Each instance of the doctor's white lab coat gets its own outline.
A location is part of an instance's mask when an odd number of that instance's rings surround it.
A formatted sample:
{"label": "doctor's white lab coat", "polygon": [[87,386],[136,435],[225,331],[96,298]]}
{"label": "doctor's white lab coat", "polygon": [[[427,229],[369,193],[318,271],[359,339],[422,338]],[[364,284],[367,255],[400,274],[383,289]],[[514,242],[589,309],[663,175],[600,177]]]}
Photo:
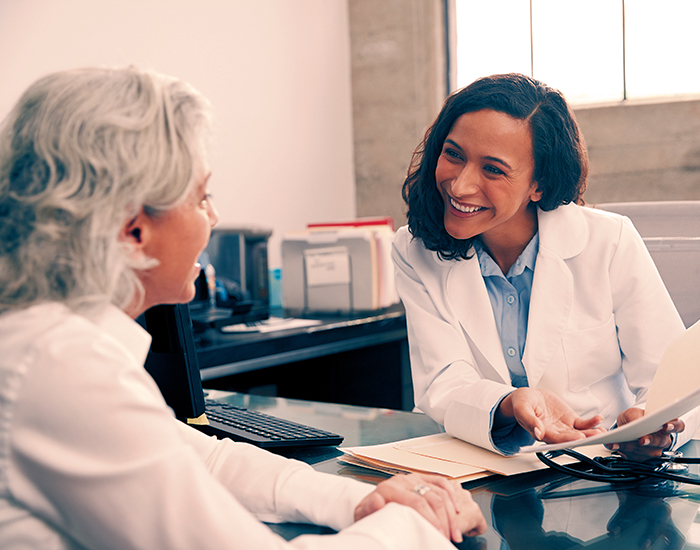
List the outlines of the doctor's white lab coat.
{"label": "doctor's white lab coat", "polygon": [[[530,387],[551,389],[584,418],[600,413],[605,417],[604,426],[612,426],[620,412],[633,405],[642,405],[665,349],[685,328],[642,240],[627,217],[569,203],[547,213],[538,209],[539,251],[536,260],[523,362]],[[490,435],[492,410],[512,388],[493,313],[476,254],[467,260],[441,260],[403,227],[395,235],[393,251],[397,288],[406,310],[415,400],[417,407],[445,426],[447,433],[482,447],[495,450]],[[694,435],[694,424],[678,437],[677,446]]]}

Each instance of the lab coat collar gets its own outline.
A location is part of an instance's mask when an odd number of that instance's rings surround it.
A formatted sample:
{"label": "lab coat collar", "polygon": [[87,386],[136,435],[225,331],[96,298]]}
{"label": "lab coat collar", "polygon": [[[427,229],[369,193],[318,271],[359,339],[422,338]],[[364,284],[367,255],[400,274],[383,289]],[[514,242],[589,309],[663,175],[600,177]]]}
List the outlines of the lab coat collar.
{"label": "lab coat collar", "polygon": [[543,248],[550,250],[554,255],[566,260],[578,255],[584,250],[589,237],[589,228],[581,207],[570,203],[559,207],[551,211],[544,212],[538,208],[538,228],[540,236],[540,253]]}

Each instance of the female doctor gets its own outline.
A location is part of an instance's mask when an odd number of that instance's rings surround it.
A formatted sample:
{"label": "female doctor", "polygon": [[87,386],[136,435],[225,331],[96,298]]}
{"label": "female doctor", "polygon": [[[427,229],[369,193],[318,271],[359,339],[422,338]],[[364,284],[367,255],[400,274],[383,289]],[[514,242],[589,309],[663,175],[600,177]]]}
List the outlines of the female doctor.
{"label": "female doctor", "polygon": [[[587,437],[615,424],[623,424],[643,415],[643,404],[659,361],[668,344],[685,329],[641,238],[627,218],[582,206],[589,165],[583,139],[573,114],[560,92],[524,75],[507,74],[483,78],[450,96],[413,156],[403,188],[409,225],[398,230],[393,249],[398,291],[406,310],[416,405],[456,437],[507,454],[537,440],[554,443]],[[642,459],[659,455],[684,428],[684,420],[674,420],[658,431],[634,442],[613,446],[630,457]]]}

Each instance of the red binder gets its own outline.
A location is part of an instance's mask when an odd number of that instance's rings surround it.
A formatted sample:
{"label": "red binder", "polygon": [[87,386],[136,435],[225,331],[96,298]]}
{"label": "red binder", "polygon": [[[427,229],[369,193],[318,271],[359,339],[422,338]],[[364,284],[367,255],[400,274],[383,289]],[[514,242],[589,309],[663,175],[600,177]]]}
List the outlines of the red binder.
{"label": "red binder", "polygon": [[307,224],[307,229],[311,229],[315,230],[322,229],[332,229],[336,230],[346,227],[350,228],[355,227],[388,226],[394,232],[394,225],[393,218],[386,216],[382,217],[366,217],[353,220],[333,222],[315,223]]}

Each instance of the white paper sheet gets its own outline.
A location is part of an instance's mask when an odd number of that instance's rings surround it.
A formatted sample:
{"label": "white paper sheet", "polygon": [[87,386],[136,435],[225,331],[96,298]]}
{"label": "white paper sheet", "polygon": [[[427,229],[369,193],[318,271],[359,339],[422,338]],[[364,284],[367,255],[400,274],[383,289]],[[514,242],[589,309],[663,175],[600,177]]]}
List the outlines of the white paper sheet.
{"label": "white paper sheet", "polygon": [[307,286],[311,287],[329,285],[345,285],[349,284],[351,280],[350,271],[350,256],[347,247],[330,247],[328,248],[316,248],[304,250],[304,262]]}
{"label": "white paper sheet", "polygon": [[657,431],[667,422],[679,417],[700,404],[700,387],[683,398],[675,401],[654,412],[646,414],[642,417],[634,421],[604,433],[579,440],[555,444],[537,444],[520,448],[521,453],[535,452],[571,448],[587,445],[617,443],[631,441]]}
{"label": "white paper sheet", "polygon": [[670,344],[663,356],[652,383],[645,408],[648,413],[652,413],[675,401],[683,398],[692,390],[700,387],[700,321],[689,328],[679,337]]}
{"label": "white paper sheet", "polygon": [[563,449],[595,444],[619,443],[634,440],[657,431],[667,422],[679,417],[694,408],[700,405],[700,322],[697,322],[672,342],[664,353],[652,383],[645,408],[645,415],[639,419],[607,432],[579,440],[556,444],[537,444],[521,448],[519,452],[532,452]]}

